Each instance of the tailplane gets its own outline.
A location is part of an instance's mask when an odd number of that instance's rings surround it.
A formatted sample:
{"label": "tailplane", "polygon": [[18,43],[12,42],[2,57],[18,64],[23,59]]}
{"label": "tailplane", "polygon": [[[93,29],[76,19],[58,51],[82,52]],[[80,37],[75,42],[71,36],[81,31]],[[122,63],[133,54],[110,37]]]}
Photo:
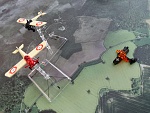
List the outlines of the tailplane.
{"label": "tailplane", "polygon": [[47,13],[43,13],[42,10],[38,12],[39,13],[37,14],[42,16],[46,14]]}
{"label": "tailplane", "polygon": [[11,53],[15,54],[19,52],[19,49],[21,49],[25,46],[24,45],[23,43],[19,48],[17,47],[16,46],[17,49]]}

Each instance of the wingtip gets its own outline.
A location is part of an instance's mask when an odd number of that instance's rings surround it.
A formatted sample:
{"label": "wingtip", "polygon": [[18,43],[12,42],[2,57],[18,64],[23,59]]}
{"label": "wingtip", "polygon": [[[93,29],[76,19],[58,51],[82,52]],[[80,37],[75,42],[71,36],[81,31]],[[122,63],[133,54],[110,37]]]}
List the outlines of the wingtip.
{"label": "wingtip", "polygon": [[9,72],[5,73],[5,76],[9,78],[13,77],[11,76],[14,76],[7,73]]}
{"label": "wingtip", "polygon": [[150,25],[150,19],[149,19],[145,21],[147,22],[146,23]]}
{"label": "wingtip", "polygon": [[19,19],[15,22],[19,23]]}

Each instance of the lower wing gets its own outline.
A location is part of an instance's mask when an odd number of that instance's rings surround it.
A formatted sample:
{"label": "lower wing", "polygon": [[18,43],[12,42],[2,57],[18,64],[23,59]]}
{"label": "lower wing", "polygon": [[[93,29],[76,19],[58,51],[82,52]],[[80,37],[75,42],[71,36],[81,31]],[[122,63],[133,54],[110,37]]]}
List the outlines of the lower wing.
{"label": "lower wing", "polygon": [[17,21],[17,23],[26,24],[27,22],[28,21],[24,18],[19,18]]}
{"label": "lower wing", "polygon": [[7,72],[5,74],[6,77],[11,77],[18,71],[26,64],[26,61],[23,59],[20,61]]}
{"label": "lower wing", "polygon": [[38,21],[34,21],[30,23],[30,25],[40,27],[48,23],[46,22]]}

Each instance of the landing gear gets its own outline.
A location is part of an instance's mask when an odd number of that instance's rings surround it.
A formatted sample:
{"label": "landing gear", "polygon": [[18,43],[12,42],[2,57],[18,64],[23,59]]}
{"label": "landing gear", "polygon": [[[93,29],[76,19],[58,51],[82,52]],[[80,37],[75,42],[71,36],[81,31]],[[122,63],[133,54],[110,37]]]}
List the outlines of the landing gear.
{"label": "landing gear", "polygon": [[35,32],[35,27],[29,25],[27,29],[29,30],[33,30],[31,31]]}
{"label": "landing gear", "polygon": [[30,26],[31,27],[27,29],[30,30],[32,30],[34,33],[35,31],[34,27]]}

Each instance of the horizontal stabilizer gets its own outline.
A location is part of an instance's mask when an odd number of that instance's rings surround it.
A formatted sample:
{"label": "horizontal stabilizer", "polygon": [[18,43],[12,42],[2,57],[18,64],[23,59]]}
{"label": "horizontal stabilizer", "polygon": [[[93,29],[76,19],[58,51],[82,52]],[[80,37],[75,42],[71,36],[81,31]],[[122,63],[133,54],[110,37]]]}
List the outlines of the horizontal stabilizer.
{"label": "horizontal stabilizer", "polygon": [[24,47],[24,44],[23,44],[18,48],[21,49]]}
{"label": "horizontal stabilizer", "polygon": [[30,20],[35,21],[39,18],[39,17],[45,15],[47,13],[44,13],[41,11],[37,13],[39,14]]}
{"label": "horizontal stabilizer", "polygon": [[16,50],[11,53],[15,54],[19,52],[19,51],[17,48]]}
{"label": "horizontal stabilizer", "polygon": [[41,10],[40,12],[39,10],[38,15],[42,15],[42,16],[46,14],[47,13],[43,13]]}
{"label": "horizontal stabilizer", "polygon": [[18,49],[22,49],[24,46],[24,44],[23,44],[19,47],[20,48],[16,47],[17,48],[16,50],[12,52],[14,54],[18,53],[19,50]]}

